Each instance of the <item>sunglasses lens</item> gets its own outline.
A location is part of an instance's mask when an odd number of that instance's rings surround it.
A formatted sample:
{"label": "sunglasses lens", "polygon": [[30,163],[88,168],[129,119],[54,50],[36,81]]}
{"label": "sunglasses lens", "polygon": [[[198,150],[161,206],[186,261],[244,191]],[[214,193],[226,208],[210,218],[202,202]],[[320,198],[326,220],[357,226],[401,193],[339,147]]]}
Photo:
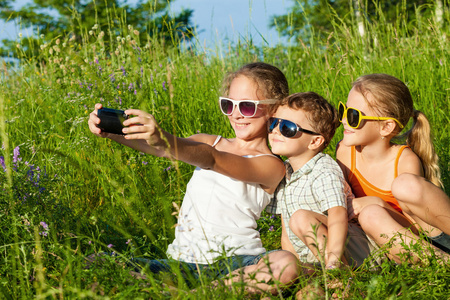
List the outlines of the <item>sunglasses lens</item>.
{"label": "sunglasses lens", "polygon": [[268,123],[268,133],[271,133],[277,125],[278,123],[278,119],[276,118],[271,118],[273,117],[269,118],[267,125]]}
{"label": "sunglasses lens", "polygon": [[246,117],[250,117],[255,115],[256,111],[256,104],[252,102],[244,101],[240,101],[239,104],[239,109],[242,115]]}
{"label": "sunglasses lens", "polygon": [[220,103],[220,107],[222,111],[225,115],[231,115],[233,111],[233,102],[227,99],[221,99]]}
{"label": "sunglasses lens", "polygon": [[345,106],[341,103],[339,103],[338,110],[339,121],[341,121],[342,123],[344,113],[345,111]]}
{"label": "sunglasses lens", "polygon": [[350,108],[348,108],[347,113],[347,119],[348,125],[354,128],[357,128],[359,124],[360,118],[360,112],[357,110]]}
{"label": "sunglasses lens", "polygon": [[279,128],[281,134],[286,137],[291,138],[289,137],[294,137],[297,133],[297,128],[296,124],[290,121],[286,120],[282,120],[280,123]]}

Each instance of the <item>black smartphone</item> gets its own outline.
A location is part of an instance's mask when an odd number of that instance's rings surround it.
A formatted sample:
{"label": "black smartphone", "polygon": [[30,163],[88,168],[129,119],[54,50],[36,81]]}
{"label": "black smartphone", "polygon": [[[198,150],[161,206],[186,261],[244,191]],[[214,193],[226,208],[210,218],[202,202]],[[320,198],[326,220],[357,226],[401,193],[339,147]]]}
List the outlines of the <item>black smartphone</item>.
{"label": "black smartphone", "polygon": [[104,132],[123,135],[125,134],[122,132],[123,126],[123,121],[127,119],[128,117],[123,110],[119,110],[110,108],[100,108],[97,114],[101,121],[98,127]]}

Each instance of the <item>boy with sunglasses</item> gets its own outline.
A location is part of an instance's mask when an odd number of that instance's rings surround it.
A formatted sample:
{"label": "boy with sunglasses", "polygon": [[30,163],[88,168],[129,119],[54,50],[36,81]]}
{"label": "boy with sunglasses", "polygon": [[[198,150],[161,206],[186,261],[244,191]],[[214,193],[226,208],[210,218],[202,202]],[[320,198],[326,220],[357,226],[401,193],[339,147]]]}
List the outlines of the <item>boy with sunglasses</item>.
{"label": "boy with sunglasses", "polygon": [[[360,229],[355,226],[348,227],[346,202],[353,197],[351,190],[346,182],[339,165],[328,155],[321,152],[328,145],[340,123],[336,109],[321,96],[313,92],[292,94],[274,108],[274,113],[268,122],[269,141],[274,154],[285,156],[286,176],[278,187],[274,197],[266,210],[270,212],[282,215],[282,248],[291,251],[303,262],[311,263],[322,262],[328,268],[338,267],[343,263],[347,263],[359,265],[370,253],[369,241]],[[346,248],[347,233],[349,233],[349,243]]]}

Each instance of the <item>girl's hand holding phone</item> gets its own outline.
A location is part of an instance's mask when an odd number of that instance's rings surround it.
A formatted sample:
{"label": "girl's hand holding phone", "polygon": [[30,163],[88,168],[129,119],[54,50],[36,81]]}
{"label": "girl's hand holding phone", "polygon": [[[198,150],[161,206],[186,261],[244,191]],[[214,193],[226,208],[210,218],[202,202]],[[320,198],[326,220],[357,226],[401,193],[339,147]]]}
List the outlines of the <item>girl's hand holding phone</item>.
{"label": "girl's hand holding phone", "polygon": [[124,112],[129,116],[133,116],[123,122],[123,125],[126,126],[123,130],[125,134],[125,139],[130,140],[134,139],[141,140],[145,140],[149,146],[166,148],[167,144],[162,135],[162,131],[160,130],[159,126],[153,116],[150,114],[141,110],[135,109],[129,109]]}

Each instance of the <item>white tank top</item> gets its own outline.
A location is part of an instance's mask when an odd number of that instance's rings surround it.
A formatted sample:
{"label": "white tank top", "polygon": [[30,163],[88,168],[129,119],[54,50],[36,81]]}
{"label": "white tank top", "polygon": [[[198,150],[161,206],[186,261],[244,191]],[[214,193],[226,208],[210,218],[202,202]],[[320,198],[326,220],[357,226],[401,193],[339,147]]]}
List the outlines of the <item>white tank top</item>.
{"label": "white tank top", "polygon": [[[249,255],[257,255],[265,252],[257,227],[256,221],[269,202],[271,195],[265,192],[259,184],[255,184],[242,182],[213,171],[196,168],[188,184],[181,208],[179,213],[177,225],[175,229],[175,239],[169,246],[167,251],[168,257],[185,262],[206,264],[213,262],[218,256]],[[221,137],[219,136],[213,146],[217,144]]]}

